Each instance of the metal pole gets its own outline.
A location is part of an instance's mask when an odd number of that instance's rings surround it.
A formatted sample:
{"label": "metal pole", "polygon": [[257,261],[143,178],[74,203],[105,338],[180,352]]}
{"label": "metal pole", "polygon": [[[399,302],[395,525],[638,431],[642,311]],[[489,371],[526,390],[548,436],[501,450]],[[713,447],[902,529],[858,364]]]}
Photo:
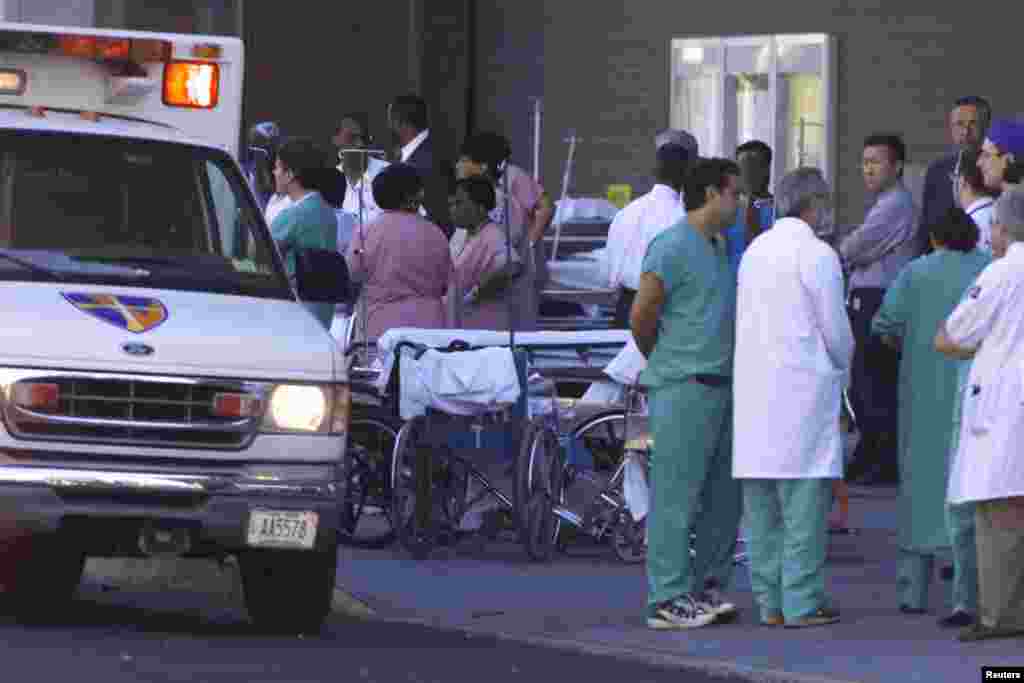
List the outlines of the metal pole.
{"label": "metal pole", "polygon": [[[340,157],[347,153],[354,153],[362,155],[364,163],[358,189],[359,209],[357,215],[357,229],[360,245],[365,245],[364,220],[365,207],[363,194],[365,187],[365,183],[369,168],[369,157],[373,155],[385,156],[385,151],[360,147],[341,148],[338,153]],[[360,296],[352,313],[357,314],[362,328],[362,334],[361,341],[364,342],[362,349],[362,361],[365,367],[369,365],[369,346],[364,343],[368,341],[368,322],[365,296]],[[360,248],[354,250],[365,270],[365,250]]]}
{"label": "metal pole", "polygon": [[540,183],[540,163],[541,141],[541,110],[542,102],[540,96],[532,98],[534,103],[533,114],[533,177],[536,182]]}
{"label": "metal pole", "polygon": [[[568,139],[569,147],[567,159],[563,177],[561,192],[561,199],[563,208],[568,195],[576,144],[578,140],[574,130],[572,130]],[[560,240],[562,225],[562,221],[558,220],[555,226],[555,236],[550,260],[553,261],[557,259],[557,254]]]}

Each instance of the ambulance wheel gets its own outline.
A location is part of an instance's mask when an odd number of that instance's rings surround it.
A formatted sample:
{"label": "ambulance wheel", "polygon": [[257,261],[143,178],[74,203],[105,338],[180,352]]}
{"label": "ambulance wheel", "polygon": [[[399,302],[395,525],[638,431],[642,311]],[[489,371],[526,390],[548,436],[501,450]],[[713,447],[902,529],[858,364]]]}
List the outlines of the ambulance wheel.
{"label": "ambulance wheel", "polygon": [[382,548],[393,544],[396,536],[390,512],[392,499],[391,484],[394,450],[402,423],[398,419],[367,416],[352,418],[343,468],[344,489],[342,496],[339,541],[344,545],[367,548]]}
{"label": "ambulance wheel", "polygon": [[433,472],[430,449],[419,444],[425,425],[425,420],[420,416],[405,423],[399,431],[395,446],[392,467],[391,485],[392,495],[391,522],[400,544],[417,560],[427,559],[437,543],[437,531],[432,512],[433,506]]}
{"label": "ambulance wheel", "polygon": [[337,548],[333,543],[329,549],[317,551],[250,550],[239,557],[245,605],[251,619],[259,629],[281,634],[318,634],[331,611],[337,571]]}
{"label": "ambulance wheel", "polygon": [[557,545],[562,520],[554,513],[554,506],[564,504],[564,464],[557,435],[541,421],[533,421],[528,425],[517,464],[516,479],[516,504],[520,539],[530,559],[539,562],[549,561]]}

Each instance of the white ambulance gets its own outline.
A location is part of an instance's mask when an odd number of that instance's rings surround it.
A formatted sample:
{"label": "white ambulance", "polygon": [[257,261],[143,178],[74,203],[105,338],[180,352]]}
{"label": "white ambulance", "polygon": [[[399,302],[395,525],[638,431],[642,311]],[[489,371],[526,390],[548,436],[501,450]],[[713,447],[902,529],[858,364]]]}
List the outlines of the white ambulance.
{"label": "white ambulance", "polygon": [[0,512],[3,533],[32,534],[31,554],[17,566],[16,597],[27,607],[71,595],[79,583],[85,557],[238,557],[247,607],[253,620],[286,629],[318,629],[329,611],[336,570],[338,468],[345,448],[350,406],[345,361],[335,341],[300,301],[338,303],[345,295],[336,252],[306,253],[292,282],[235,160],[240,139],[244,47],[238,39],[0,24]]}

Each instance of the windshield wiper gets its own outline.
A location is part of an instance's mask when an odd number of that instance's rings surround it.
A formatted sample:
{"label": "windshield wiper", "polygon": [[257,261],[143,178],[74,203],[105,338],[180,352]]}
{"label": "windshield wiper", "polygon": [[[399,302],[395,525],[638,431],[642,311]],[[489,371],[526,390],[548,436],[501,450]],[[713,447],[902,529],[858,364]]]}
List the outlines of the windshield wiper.
{"label": "windshield wiper", "polygon": [[148,278],[151,274],[145,270],[114,265],[82,263],[61,252],[33,250],[0,249],[0,259],[40,274],[65,282],[75,275],[106,276],[129,278]]}

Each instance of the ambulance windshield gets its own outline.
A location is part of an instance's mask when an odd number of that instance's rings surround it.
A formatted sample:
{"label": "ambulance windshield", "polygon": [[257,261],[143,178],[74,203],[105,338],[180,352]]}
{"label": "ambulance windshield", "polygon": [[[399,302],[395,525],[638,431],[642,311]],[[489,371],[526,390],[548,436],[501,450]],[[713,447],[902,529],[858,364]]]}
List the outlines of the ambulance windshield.
{"label": "ambulance windshield", "polygon": [[123,138],[19,131],[0,134],[0,280],[50,280],[113,284],[273,298],[293,298],[268,233],[229,156],[212,149]]}

